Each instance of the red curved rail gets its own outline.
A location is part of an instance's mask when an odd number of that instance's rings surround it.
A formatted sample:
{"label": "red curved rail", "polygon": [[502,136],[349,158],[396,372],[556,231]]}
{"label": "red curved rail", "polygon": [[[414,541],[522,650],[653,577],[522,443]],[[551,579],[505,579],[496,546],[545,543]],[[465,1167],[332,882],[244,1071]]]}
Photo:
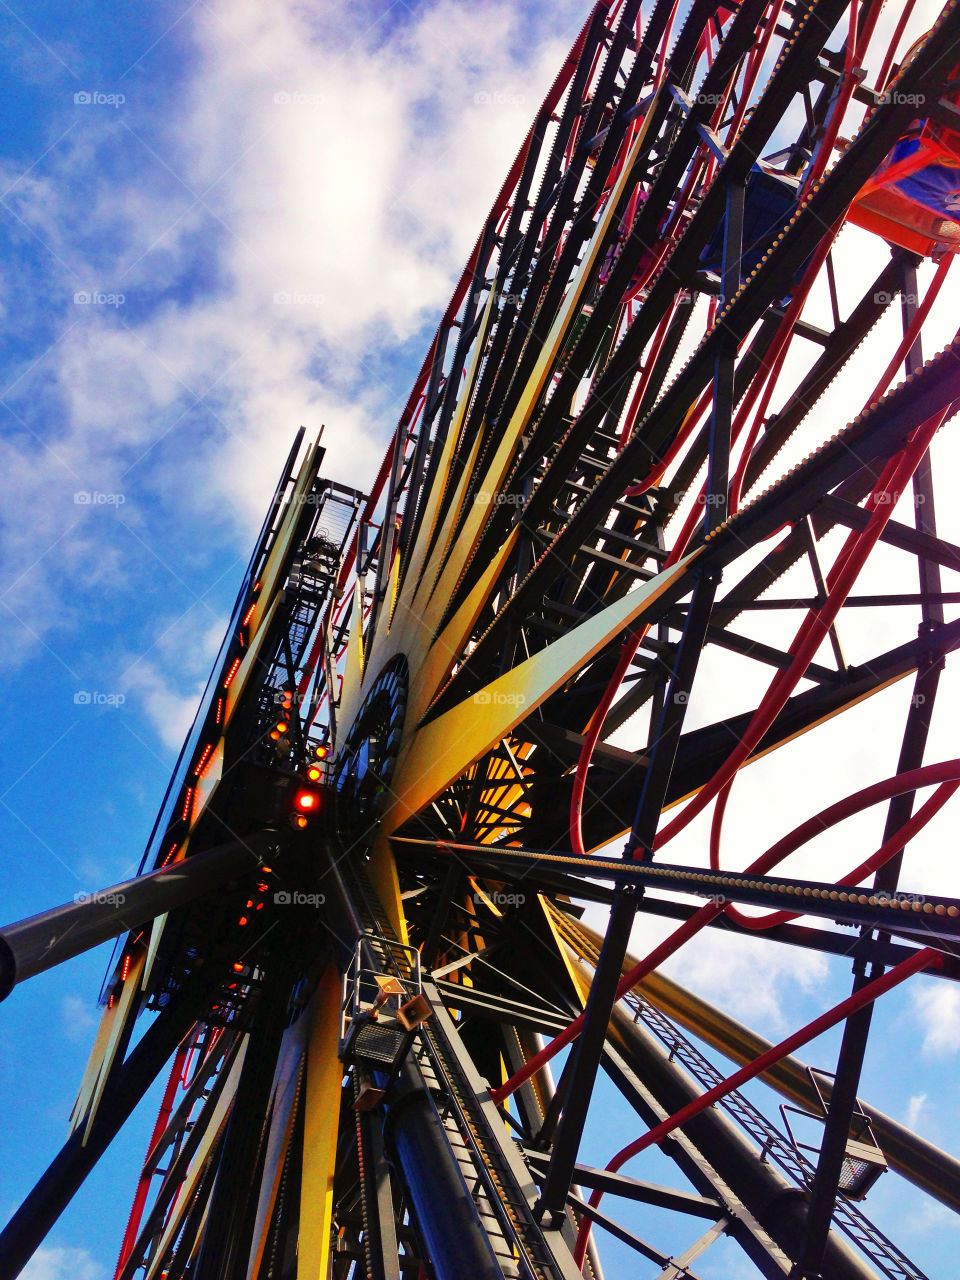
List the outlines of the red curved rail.
{"label": "red curved rail", "polygon": [[[745,869],[744,874],[763,875],[812,838],[868,805],[932,784],[954,782],[960,778],[960,759],[952,759],[896,775],[839,801],[809,819],[772,846]],[[616,989],[615,1000],[619,1000],[724,910],[723,904],[710,900],[623,976]],[[491,1099],[499,1105],[561,1050],[578,1037],[582,1029],[585,1016],[582,1012],[551,1041],[502,1085],[491,1091]],[[889,838],[903,846],[914,827],[919,812]]]}
{"label": "red curved rail", "polygon": [[[941,965],[943,959],[934,949],[924,948],[890,970],[745,1065],[618,1152],[605,1167],[608,1172],[616,1172],[631,1158],[653,1145],[659,1144],[671,1133],[715,1103],[847,1017],[870,1004],[912,975],[924,969]],[[581,1221],[574,1252],[574,1261],[582,1268],[591,1229],[591,1219],[585,1215]],[[589,1204],[595,1208],[603,1197],[603,1190],[598,1188],[591,1195]]]}

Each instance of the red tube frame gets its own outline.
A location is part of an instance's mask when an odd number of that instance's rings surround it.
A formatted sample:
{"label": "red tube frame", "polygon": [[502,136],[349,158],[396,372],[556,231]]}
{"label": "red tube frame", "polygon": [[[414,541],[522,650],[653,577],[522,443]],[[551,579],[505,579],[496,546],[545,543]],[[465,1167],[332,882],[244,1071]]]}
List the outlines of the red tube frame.
{"label": "red tube frame", "polygon": [[[893,777],[835,803],[805,822],[775,844],[746,868],[744,874],[764,875],[803,844],[831,826],[867,806],[926,785],[953,781],[960,778],[960,758],[925,766]],[[615,1000],[619,1000],[639,982],[724,911],[724,904],[710,900],[622,977],[616,989]],[[491,1091],[491,1099],[499,1105],[560,1051],[578,1037],[582,1029],[585,1016],[582,1012],[500,1087]],[[915,815],[889,839],[903,845],[919,814]]]}
{"label": "red tube frame", "polygon": [[[932,948],[923,948],[812,1021],[745,1065],[618,1152],[606,1166],[607,1172],[617,1172],[626,1161],[653,1145],[657,1145],[676,1129],[808,1042],[874,1001],[909,977],[925,968],[942,966],[942,957]],[[574,1252],[574,1261],[582,1268],[591,1229],[591,1220],[585,1215],[581,1221]],[[595,1208],[603,1197],[603,1189],[597,1188],[590,1197],[589,1204]]]}

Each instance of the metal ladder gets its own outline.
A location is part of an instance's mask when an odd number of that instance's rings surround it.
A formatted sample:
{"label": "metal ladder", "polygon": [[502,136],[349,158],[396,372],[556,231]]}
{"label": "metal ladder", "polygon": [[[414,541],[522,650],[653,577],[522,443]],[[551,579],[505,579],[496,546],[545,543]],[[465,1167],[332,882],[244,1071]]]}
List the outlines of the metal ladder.
{"label": "metal ladder", "polygon": [[[732,1091],[716,1104],[729,1113],[760,1147],[763,1160],[768,1158],[799,1187],[810,1188],[816,1167],[772,1122],[739,1091]],[[833,1222],[889,1280],[930,1280],[915,1264],[851,1202],[840,1194],[836,1199]],[[661,1011],[633,991],[624,996],[623,1003],[634,1012],[634,1021],[642,1021],[698,1083],[708,1089],[723,1081],[724,1075]]]}
{"label": "metal ladder", "polygon": [[[415,1046],[414,1055],[424,1083],[436,1102],[441,1122],[454,1155],[477,1210],[478,1216],[506,1280],[519,1280],[522,1275],[516,1256],[507,1239],[491,1203],[484,1179],[478,1175],[477,1159],[480,1146],[467,1118],[465,1100],[450,1076],[436,1073],[435,1061],[439,1056],[428,1032],[424,1029]],[[468,1144],[467,1135],[473,1140]]]}
{"label": "metal ladder", "polygon": [[[726,1110],[760,1147],[761,1159],[769,1159],[798,1187],[810,1189],[816,1168],[773,1123],[739,1091],[733,1090],[715,1104]],[[849,1200],[840,1193],[835,1202],[833,1225],[845,1234],[887,1280],[929,1280],[928,1276]],[[645,1000],[634,990],[624,995],[622,1003],[633,1012],[635,1021],[641,1021],[700,1085],[709,1090],[725,1078],[715,1065],[697,1048],[663,1012]],[[598,957],[597,948],[569,917],[563,916],[558,923],[569,944],[593,965]]]}
{"label": "metal ladder", "polygon": [[[556,1280],[560,1274],[533,1218],[531,1209],[501,1155],[471,1088],[465,1086],[455,1057],[432,1021],[421,1025],[412,1054],[426,1086],[437,1105],[439,1118],[505,1280]],[[365,930],[371,935],[370,947],[386,970],[404,976],[388,941],[395,934],[381,907],[364,869],[353,865],[349,872],[359,890],[355,906]]]}

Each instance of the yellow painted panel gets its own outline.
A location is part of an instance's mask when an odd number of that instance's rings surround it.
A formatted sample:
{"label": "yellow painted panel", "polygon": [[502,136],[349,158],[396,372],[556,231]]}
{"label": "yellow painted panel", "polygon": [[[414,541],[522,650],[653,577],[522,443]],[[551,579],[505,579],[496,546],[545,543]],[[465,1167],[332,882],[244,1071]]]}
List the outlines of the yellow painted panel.
{"label": "yellow painted panel", "polygon": [[[224,711],[224,725],[228,724],[242,695],[245,685],[255,668],[256,660],[265,638],[269,631],[269,624],[261,628],[245,652],[240,665],[227,691],[226,704]],[[267,615],[267,622],[272,622],[277,606],[277,599],[271,602]]]}
{"label": "yellow painted panel", "polygon": [[398,939],[405,944],[409,944],[409,938],[399,885],[395,862],[388,837],[378,832],[371,851],[371,855],[366,868],[368,876]]}
{"label": "yellow painted panel", "polygon": [[113,1022],[101,1058],[99,1071],[90,1102],[83,1138],[85,1146],[95,1116],[128,1019],[135,1016],[139,1003],[140,985],[144,964],[144,956],[142,952],[132,963],[119,998],[114,1007],[118,1015]]}
{"label": "yellow painted panel", "polygon": [[[149,983],[153,965],[155,961],[168,913],[163,913],[152,920],[149,941],[147,947],[141,982],[141,990],[146,991]],[[171,863],[180,862],[185,858],[189,844],[189,834],[179,846]]]}
{"label": "yellow painted panel", "polygon": [[562,928],[563,921],[561,912],[555,910],[550,902],[542,895],[538,894],[538,902],[543,910],[547,925],[553,938],[559,955],[562,960],[575,993],[581,1003],[585,1008],[589,987],[581,971],[574,963],[567,944],[561,936],[558,927]]}
{"label": "yellow painted panel", "polygon": [[175,1239],[213,1146],[227,1121],[238,1083],[248,1043],[246,1039],[241,1046],[231,1067],[229,1076],[211,1117],[168,1216],[160,1243],[156,1251],[154,1263],[144,1280],[154,1280],[159,1265],[163,1260],[170,1244]]}
{"label": "yellow painted panel", "polygon": [[477,493],[459,537],[451,548],[449,558],[440,576],[435,592],[443,599],[450,598],[481,532],[512,461],[516,447],[529,422],[543,389],[555,369],[557,360],[572,324],[581,311],[583,295],[588,278],[605,243],[619,202],[629,181],[635,161],[642,147],[648,121],[655,113],[653,103],[635,139],[578,270],[568,289],[529,379],[525,386]]}
{"label": "yellow painted panel", "polygon": [[400,561],[399,548],[395,549],[387,586],[386,599],[387,606],[386,613],[386,627],[388,633],[391,626],[398,595]]}
{"label": "yellow painted panel", "polygon": [[202,1244],[210,1209],[210,1199],[208,1198],[200,1219],[195,1237],[189,1253],[189,1266],[196,1266]]}
{"label": "yellow painted panel", "polygon": [[303,510],[303,506],[316,475],[321,455],[316,444],[310,444],[305,456],[261,576],[262,586],[257,598],[257,607],[249,625],[251,640],[262,628],[265,616],[264,601],[270,601],[271,606],[279,583],[279,576],[290,545],[295,527]]}
{"label": "yellow painted panel", "polygon": [[[407,712],[411,728],[418,722],[441,687],[454,663],[460,656],[467,640],[497,580],[515,550],[520,528],[515,528],[493,558],[476,585],[453,617],[439,634],[434,637],[425,658],[414,673]],[[433,632],[425,621],[422,643],[429,643]]]}
{"label": "yellow painted panel", "polygon": [[[871,690],[837,707],[824,716],[747,758],[741,767],[743,769],[793,741],[868,698],[913,674],[915,668],[911,668]],[[588,855],[629,834],[629,827],[604,839],[601,843],[585,850]],[[664,805],[663,813],[683,803],[700,791],[698,787]]]}
{"label": "yellow painted panel", "polygon": [[[424,658],[424,651],[432,639],[424,626],[419,640],[407,650],[412,674],[407,711],[406,734],[413,730],[459,655],[494,582],[514,549],[519,531],[514,531],[501,548],[481,579],[440,635],[435,638]],[[398,937],[406,944],[408,935],[393,853],[386,836],[379,836],[374,844],[367,870],[372,883]]]}
{"label": "yellow painted panel", "polygon": [[296,1280],[326,1280],[328,1273],[334,1178],[339,1120],[340,1085],[344,1071],[337,1057],[340,1013],[340,981],[335,967],[331,963],[324,973],[304,1017],[310,1019],[307,1055],[303,1164],[301,1181],[300,1226]]}
{"label": "yellow painted panel", "polygon": [[247,1275],[247,1280],[255,1280],[263,1257],[291,1135],[293,1131],[302,1084],[305,1037],[301,1026],[306,1020],[302,1017],[284,1032],[274,1082],[271,1115]]}
{"label": "yellow painted panel", "polygon": [[481,440],[479,432],[470,449],[466,463],[459,478],[428,564],[425,569],[411,604],[407,604],[405,583],[404,604],[411,615],[422,620],[426,612],[457,519],[461,511],[467,486],[475,466]]}
{"label": "yellow painted panel", "polygon": [[361,703],[362,686],[364,670],[364,648],[363,625],[364,595],[361,582],[359,578],[355,586],[351,625],[345,657],[338,721],[342,727],[341,733],[346,734]]}
{"label": "yellow painted panel", "polygon": [[166,912],[154,918],[151,924],[150,936],[146,953],[141,982],[141,990],[145,991],[148,985],[151,972],[156,957],[168,914]]}
{"label": "yellow painted panel", "polygon": [[193,806],[191,827],[194,826],[206,807],[222,776],[224,753],[223,739],[221,738],[217,743],[205,767],[202,775],[195,783],[196,788]]}
{"label": "yellow painted panel", "polygon": [[[474,390],[495,300],[495,291],[491,289],[489,294],[455,411],[443,445],[441,456],[420,525],[419,533],[405,574],[404,595],[410,600],[416,593],[427,549],[435,529],[439,505],[446,490],[453,455]],[[479,433],[471,448],[471,456],[463,475],[469,476],[479,443]],[[448,538],[444,537],[437,542],[437,550],[442,555]],[[450,510],[459,510],[459,504],[453,503]],[[448,536],[449,519],[444,526]]]}
{"label": "yellow painted panel", "polygon": [[393,802],[384,818],[383,829],[387,834],[435,798],[453,780],[531,713],[627,626],[634,624],[687,570],[700,553],[700,548],[584,622],[490,683],[467,700],[420,728],[400,757],[392,784]]}
{"label": "yellow painted panel", "polygon": [[[348,641],[340,703],[337,713],[337,743],[345,738],[368,692],[385,666],[399,653],[404,652],[403,613],[400,602],[403,594],[398,591],[400,565],[398,552],[395,552],[387,585],[386,608],[379,611],[374,632],[361,634],[359,641],[360,648],[358,665],[362,671],[358,680],[349,670],[354,633],[351,629]],[[363,595],[363,584],[358,580],[356,591]]]}
{"label": "yellow painted panel", "polygon": [[70,1117],[71,1131],[76,1128],[86,1114],[95,1086],[100,1076],[102,1064],[115,1024],[119,1016],[119,1005],[115,1004],[112,1008],[105,1008],[102,1013],[96,1036]]}
{"label": "yellow painted panel", "polygon": [[[913,674],[916,667],[911,667],[898,675],[839,706],[790,735],[773,743],[762,751],[749,756],[741,767],[744,768],[795,740],[878,693]],[[665,805],[664,811],[679,805],[697,793],[700,788],[696,788]]]}

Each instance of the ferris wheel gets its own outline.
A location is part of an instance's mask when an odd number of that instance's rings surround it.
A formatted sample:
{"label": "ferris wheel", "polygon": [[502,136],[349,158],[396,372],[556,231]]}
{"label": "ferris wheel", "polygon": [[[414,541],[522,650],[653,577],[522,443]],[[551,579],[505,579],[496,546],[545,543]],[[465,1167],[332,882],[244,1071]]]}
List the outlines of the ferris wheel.
{"label": "ferris wheel", "polygon": [[[126,888],[127,914],[74,915],[69,938],[41,952],[39,923],[0,930],[8,986],[109,935],[122,939],[104,989],[104,1018],[64,1150],[0,1238],[0,1256],[12,1280],[170,1055],[175,1062],[116,1268],[117,1279],[600,1277],[609,1239],[635,1252],[629,1275],[708,1277],[714,1242],[733,1239],[757,1274],[772,1277],[924,1277],[862,1204],[885,1171],[955,1212],[960,1208],[960,1163],[859,1096],[869,1054],[899,1055],[915,1033],[882,1021],[885,998],[906,983],[960,979],[960,884],[927,829],[960,786],[960,762],[935,714],[948,657],[960,644],[960,546],[937,531],[937,500],[949,499],[952,419],[960,403],[960,353],[946,279],[960,241],[960,11],[949,2],[916,39],[914,6],[840,0],[623,0],[595,5],[530,127],[441,320],[372,488],[362,493],[325,476],[339,461],[297,437],[245,578],[222,652],[136,881]],[[676,980],[689,953],[722,960],[731,938],[748,950],[753,984],[788,951],[848,988],[796,1016],[775,1044]],[[833,1060],[814,1066],[804,1048],[834,1028]],[[598,1118],[610,1112],[623,1140],[603,1151]],[[144,1008],[160,1014],[131,1049],[133,1024]]]}

